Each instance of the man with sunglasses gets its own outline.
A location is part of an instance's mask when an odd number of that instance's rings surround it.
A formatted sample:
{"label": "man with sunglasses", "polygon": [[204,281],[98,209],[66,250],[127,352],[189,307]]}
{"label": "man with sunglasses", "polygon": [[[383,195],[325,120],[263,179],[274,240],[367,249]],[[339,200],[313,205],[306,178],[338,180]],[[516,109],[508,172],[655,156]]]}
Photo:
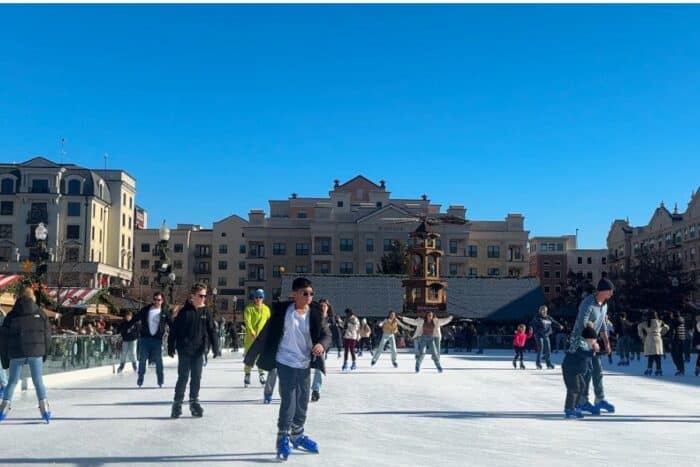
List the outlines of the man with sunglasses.
{"label": "man with sunglasses", "polygon": [[[270,309],[264,302],[265,295],[263,289],[256,289],[252,295],[253,302],[245,306],[243,314],[245,327],[244,348],[244,353],[247,352],[253,342],[264,327],[270,317]],[[244,365],[244,386],[247,387],[250,385],[250,377],[253,364],[249,365]],[[266,383],[264,371],[258,367],[260,383],[264,385]]]}
{"label": "man with sunglasses", "polygon": [[189,299],[175,317],[168,340],[168,355],[173,358],[176,350],[178,355],[178,377],[175,387],[174,403],[172,407],[171,418],[177,418],[181,415],[186,385],[190,379],[190,395],[189,402],[191,415],[198,418],[203,416],[203,410],[199,402],[199,393],[205,352],[211,347],[214,359],[220,355],[219,341],[212,311],[206,306],[207,288],[205,284],[197,283],[191,289]]}
{"label": "man with sunglasses", "polygon": [[138,343],[138,349],[139,359],[137,384],[139,388],[143,385],[145,372],[147,367],[147,361],[155,363],[156,367],[157,382],[160,388],[164,383],[164,379],[162,355],[162,347],[166,326],[170,327],[172,323],[172,317],[169,308],[164,302],[164,295],[160,292],[155,292],[153,296],[152,304],[146,306],[140,310],[133,321],[140,323],[140,335]]}
{"label": "man with sunglasses", "polygon": [[292,282],[293,300],[276,303],[273,307],[272,315],[266,325],[245,356],[244,363],[251,366],[257,360],[258,367],[268,371],[276,367],[281,399],[278,421],[278,432],[276,444],[278,459],[286,460],[291,452],[290,442],[293,447],[315,453],[319,453],[318,444],[303,433],[309,401],[311,380],[310,368],[318,369],[325,373],[324,355],[331,343],[331,335],[328,324],[323,318],[323,313],[319,304],[313,301],[313,291],[311,282],[307,278],[299,277]]}

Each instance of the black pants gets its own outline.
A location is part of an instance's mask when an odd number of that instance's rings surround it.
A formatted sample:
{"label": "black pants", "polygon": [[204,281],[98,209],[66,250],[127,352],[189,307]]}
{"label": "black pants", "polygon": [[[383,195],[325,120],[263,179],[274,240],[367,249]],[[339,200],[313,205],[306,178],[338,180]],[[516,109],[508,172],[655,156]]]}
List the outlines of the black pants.
{"label": "black pants", "polygon": [[523,360],[523,357],[524,347],[520,347],[514,346],[515,354],[513,361],[515,362],[516,361],[519,359],[522,364]]}
{"label": "black pants", "polygon": [[652,365],[655,361],[656,369],[657,370],[661,370],[661,355],[651,355],[647,356],[648,360],[647,365],[647,369],[652,369]]}
{"label": "black pants", "polygon": [[189,378],[190,381],[190,401],[198,400],[202,373],[203,361],[203,354],[199,353],[194,355],[178,355],[178,378],[175,387],[175,393],[174,400],[181,403],[184,399],[185,389]]}
{"label": "black pants", "polygon": [[296,369],[277,362],[277,373],[279,384],[279,391],[281,399],[278,420],[278,434],[301,433],[305,424],[310,395],[310,369]]}
{"label": "black pants", "polygon": [[676,340],[674,339],[671,343],[671,352],[673,361],[676,367],[677,371],[684,372],[685,370],[684,352],[685,342],[684,340]]}
{"label": "black pants", "polygon": [[565,402],[565,409],[569,410],[573,410],[585,387],[585,379],[583,374],[574,372],[568,369],[566,364],[563,364],[562,369],[564,382],[567,390]]}

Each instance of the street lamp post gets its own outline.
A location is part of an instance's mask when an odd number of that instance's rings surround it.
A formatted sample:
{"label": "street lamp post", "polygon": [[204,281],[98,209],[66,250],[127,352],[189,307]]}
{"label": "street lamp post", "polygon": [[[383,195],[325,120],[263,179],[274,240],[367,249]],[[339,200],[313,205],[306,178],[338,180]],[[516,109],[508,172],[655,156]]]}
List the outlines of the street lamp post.
{"label": "street lamp post", "polygon": [[158,252],[160,256],[160,266],[158,269],[158,283],[160,286],[161,290],[164,294],[166,286],[170,286],[170,302],[172,305],[172,289],[175,278],[175,274],[173,273],[168,254],[169,251],[168,244],[170,237],[170,230],[167,226],[165,220],[164,220],[160,229],[159,230]]}
{"label": "street lamp post", "polygon": [[216,303],[218,292],[218,288],[214,287],[212,290],[212,298],[213,296],[212,308],[213,316],[216,317],[216,309],[217,303]]}
{"label": "street lamp post", "polygon": [[174,272],[170,272],[168,275],[169,298],[169,300],[171,305],[172,305],[174,301],[173,293],[174,285],[176,281],[176,276]]}
{"label": "street lamp post", "polygon": [[38,277],[39,282],[41,283],[43,277],[47,272],[47,262],[48,256],[47,249],[47,245],[46,241],[48,237],[48,230],[43,223],[39,223],[39,224],[35,229],[35,236],[38,242],[39,256],[38,254],[39,262],[36,269],[36,273]]}

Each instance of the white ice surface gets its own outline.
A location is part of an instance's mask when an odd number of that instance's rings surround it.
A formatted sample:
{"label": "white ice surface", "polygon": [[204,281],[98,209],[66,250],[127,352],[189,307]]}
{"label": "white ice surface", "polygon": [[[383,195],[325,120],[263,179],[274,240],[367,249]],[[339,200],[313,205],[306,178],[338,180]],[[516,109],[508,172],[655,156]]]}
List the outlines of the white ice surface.
{"label": "white ice surface", "polygon": [[[533,370],[532,354],[526,354],[528,370],[513,370],[508,352],[488,352],[482,356],[463,354],[442,355],[445,372],[437,375],[431,360],[426,357],[421,374],[413,373],[413,355],[401,352],[398,369],[393,368],[386,353],[375,368],[370,368],[367,354],[359,360],[360,370],[347,374],[339,373],[340,362],[332,352],[328,359],[329,370],[319,403],[311,403],[306,430],[320,445],[321,455],[294,452],[287,465],[350,466],[616,466],[698,466],[697,441],[700,435],[700,377],[642,377],[639,362],[622,371],[616,365],[606,368],[605,384],[608,400],[617,406],[617,414],[571,421],[562,419],[564,391],[560,370]],[[10,417],[0,424],[0,465],[220,465],[250,465],[273,462],[278,406],[277,393],[271,406],[261,404],[262,391],[254,375],[252,388],[244,389],[241,356],[228,354],[224,359],[212,360],[204,372],[200,397],[205,411],[203,419],[192,419],[185,404],[183,418],[172,421],[169,416],[176,373],[172,360],[166,358],[166,388],[157,389],[153,369],[148,370],[145,389],[137,389],[133,372],[47,388],[55,419],[47,426],[39,422],[34,392],[17,392]],[[666,375],[674,374],[670,357],[663,362]]]}

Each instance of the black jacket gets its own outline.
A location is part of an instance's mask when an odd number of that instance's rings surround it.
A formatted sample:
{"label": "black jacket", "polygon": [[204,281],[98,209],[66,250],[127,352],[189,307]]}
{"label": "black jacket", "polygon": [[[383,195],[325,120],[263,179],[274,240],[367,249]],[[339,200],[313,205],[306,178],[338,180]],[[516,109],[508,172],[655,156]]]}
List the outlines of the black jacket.
{"label": "black jacket", "polygon": [[[283,335],[285,318],[287,309],[293,303],[292,301],[274,303],[271,316],[258,337],[253,343],[245,355],[244,361],[246,365],[253,366],[257,360],[257,367],[268,371],[276,367],[276,357],[279,345]],[[323,313],[318,303],[312,301],[310,305],[309,328],[312,345],[321,344],[326,352],[330,346],[332,339],[328,323],[323,317]],[[325,372],[324,357],[312,357],[310,367]]]}
{"label": "black jacket", "polygon": [[220,355],[219,341],[212,313],[208,308],[204,307],[198,309],[194,307],[192,303],[188,301],[185,305],[178,313],[172,324],[170,333],[168,339],[168,352],[171,356],[176,349],[179,355],[189,355],[204,354],[210,346],[215,356]]}
{"label": "black jacket", "polygon": [[136,340],[139,336],[139,325],[137,321],[133,318],[129,321],[123,320],[119,325],[118,331],[122,338],[123,342],[130,342]]}
{"label": "black jacket", "polygon": [[165,328],[172,325],[172,316],[169,309],[165,305],[161,308],[160,321],[158,329],[155,335],[151,335],[148,323],[148,316],[151,305],[147,305],[141,309],[133,319],[132,321],[140,323],[140,337],[150,337],[162,339],[165,332]]}
{"label": "black jacket", "polygon": [[8,368],[10,359],[34,357],[45,357],[49,351],[51,335],[51,328],[47,317],[34,301],[22,296],[15,304],[12,310],[5,319],[0,330],[0,356],[2,354],[3,368]]}

